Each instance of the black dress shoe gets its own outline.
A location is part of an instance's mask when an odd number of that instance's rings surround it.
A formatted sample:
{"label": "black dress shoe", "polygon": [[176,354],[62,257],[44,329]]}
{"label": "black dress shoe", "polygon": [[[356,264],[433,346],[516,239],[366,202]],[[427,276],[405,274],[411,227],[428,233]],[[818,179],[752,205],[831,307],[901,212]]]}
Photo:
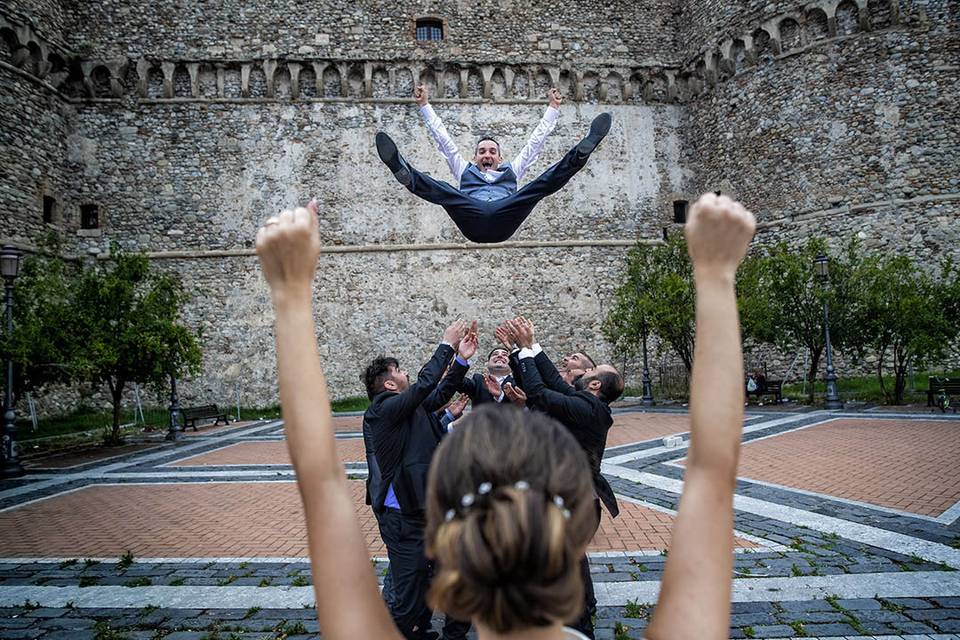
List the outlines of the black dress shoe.
{"label": "black dress shoe", "polygon": [[588,134],[577,146],[577,155],[584,159],[589,156],[608,133],[612,123],[612,117],[610,113],[602,113],[593,120]]}
{"label": "black dress shoe", "polygon": [[411,175],[405,163],[399,153],[396,145],[392,139],[384,132],[378,132],[375,139],[377,151],[380,158],[388,167],[398,181],[405,186],[409,185],[411,181]]}

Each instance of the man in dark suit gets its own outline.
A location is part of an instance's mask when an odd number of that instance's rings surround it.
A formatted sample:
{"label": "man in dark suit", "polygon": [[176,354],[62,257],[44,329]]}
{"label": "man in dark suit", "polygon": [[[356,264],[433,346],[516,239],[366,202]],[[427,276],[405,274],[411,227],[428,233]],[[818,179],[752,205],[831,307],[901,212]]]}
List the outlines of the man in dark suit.
{"label": "man in dark suit", "polygon": [[[575,437],[586,453],[591,467],[597,500],[598,527],[601,501],[613,518],[620,513],[613,490],[600,471],[608,432],[613,422],[610,404],[623,394],[624,382],[618,371],[612,365],[600,365],[588,370],[576,380],[575,385],[567,384],[557,369],[535,341],[533,324],[521,317],[509,323],[520,348],[518,355],[523,388],[533,407],[545,412],[565,426]],[[596,612],[596,603],[587,557],[581,560],[581,571],[585,588],[585,608],[581,618],[571,626],[593,639],[592,615]]]}
{"label": "man in dark suit", "polygon": [[[365,370],[364,381],[371,403],[364,415],[364,429],[373,445],[372,450],[379,472],[379,478],[368,478],[369,499],[377,516],[380,532],[388,551],[393,590],[391,613],[398,628],[407,640],[422,640],[429,637],[431,612],[424,601],[430,578],[430,566],[425,556],[423,539],[427,474],[433,454],[445,432],[435,412],[453,396],[469,366],[469,359],[476,351],[475,323],[470,333],[463,321],[457,321],[446,329],[441,343],[430,360],[420,371],[416,383],[410,384],[408,375],[394,358],[377,358]],[[470,624],[449,620],[444,628],[444,639],[451,640],[465,638]],[[440,383],[445,366],[456,355],[447,377]]]}
{"label": "man in dark suit", "polygon": [[486,363],[486,374],[476,373],[463,379],[458,390],[469,397],[473,406],[488,403],[495,403],[510,402],[503,388],[514,383],[509,360],[509,351],[502,347],[495,347],[488,355],[488,359]]}

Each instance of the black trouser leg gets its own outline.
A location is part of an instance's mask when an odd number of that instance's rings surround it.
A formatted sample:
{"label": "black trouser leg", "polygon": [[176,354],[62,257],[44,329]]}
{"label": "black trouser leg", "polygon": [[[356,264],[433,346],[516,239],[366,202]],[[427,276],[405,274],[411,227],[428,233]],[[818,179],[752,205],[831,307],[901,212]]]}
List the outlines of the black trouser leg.
{"label": "black trouser leg", "polygon": [[[596,601],[588,557],[585,553],[581,560],[580,567],[581,578],[584,586],[584,609],[579,618],[574,622],[570,626],[590,638],[594,638],[594,628],[593,619],[596,613]],[[602,516],[599,498],[595,498],[594,502],[597,515],[597,528],[599,528],[599,523]]]}
{"label": "black trouser leg", "polygon": [[581,577],[584,584],[585,607],[579,619],[569,625],[589,638],[594,639],[594,629],[593,618],[596,613],[596,602],[588,557],[584,555],[581,561],[580,566]]}
{"label": "black trouser leg", "polygon": [[[493,242],[500,240],[485,240],[491,224],[496,219],[490,216],[499,201],[489,203],[469,197],[448,183],[438,180],[407,165],[413,178],[407,188],[415,195],[434,204],[441,205],[464,236],[474,242]],[[511,230],[504,239],[512,234]]]}
{"label": "black trouser leg", "polygon": [[466,622],[453,619],[449,616],[445,616],[443,631],[443,640],[465,640],[472,624],[468,621]]}
{"label": "black trouser leg", "polygon": [[539,201],[561,189],[571,178],[585,166],[586,158],[578,158],[577,147],[572,147],[561,160],[548,168],[536,178],[522,187],[515,195],[510,197],[511,204],[521,209],[535,206]]}
{"label": "black trouser leg", "polygon": [[[394,593],[391,567],[389,563],[383,577],[381,594],[388,608],[391,609],[394,601]],[[380,525],[380,514],[374,511],[374,516],[378,523],[378,528]]]}
{"label": "black trouser leg", "polygon": [[419,640],[425,631],[424,620],[429,621],[430,614],[425,601],[425,597],[429,582],[429,566],[425,556],[423,539],[424,523],[422,519],[402,515],[399,511],[388,509],[380,515],[379,524],[380,532],[388,551],[393,588],[394,600],[390,610],[395,623],[400,631],[407,640]]}

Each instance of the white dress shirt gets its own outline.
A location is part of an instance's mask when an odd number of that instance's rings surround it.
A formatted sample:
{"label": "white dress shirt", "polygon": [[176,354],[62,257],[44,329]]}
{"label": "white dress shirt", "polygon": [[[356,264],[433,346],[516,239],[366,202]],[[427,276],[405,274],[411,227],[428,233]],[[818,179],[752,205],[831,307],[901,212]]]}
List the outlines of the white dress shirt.
{"label": "white dress shirt", "polygon": [[[446,159],[452,175],[459,182],[470,163],[462,157],[456,144],[450,136],[443,123],[430,104],[426,104],[419,110],[425,124],[437,143],[439,151]],[[526,144],[512,161],[501,165],[501,168],[510,165],[519,181],[537,158],[548,135],[554,128],[559,115],[559,109],[549,106]],[[482,172],[485,180],[492,182],[501,175],[502,171]]]}

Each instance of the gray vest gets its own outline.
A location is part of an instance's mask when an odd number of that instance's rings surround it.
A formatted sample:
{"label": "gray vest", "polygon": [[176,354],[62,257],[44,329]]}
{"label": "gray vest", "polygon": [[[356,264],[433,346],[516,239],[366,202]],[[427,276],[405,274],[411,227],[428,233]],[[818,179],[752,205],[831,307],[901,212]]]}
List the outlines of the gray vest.
{"label": "gray vest", "polygon": [[483,201],[493,201],[503,199],[517,192],[517,178],[512,168],[508,164],[497,179],[492,182],[488,182],[484,179],[482,171],[471,162],[461,176],[460,181],[460,191],[467,196]]}

